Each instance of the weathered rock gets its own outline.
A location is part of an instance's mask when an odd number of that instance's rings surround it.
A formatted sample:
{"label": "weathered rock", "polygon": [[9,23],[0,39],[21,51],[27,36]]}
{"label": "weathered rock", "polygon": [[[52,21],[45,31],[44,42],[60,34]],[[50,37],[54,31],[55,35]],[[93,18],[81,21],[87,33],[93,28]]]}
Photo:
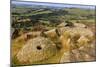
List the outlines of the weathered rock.
{"label": "weathered rock", "polygon": [[72,51],[72,52],[75,58],[75,62],[82,61],[84,61],[84,58],[81,52],[77,49],[73,50]]}
{"label": "weathered rock", "polygon": [[[96,55],[96,48],[95,44],[88,44],[87,46],[83,46],[79,48],[80,52],[81,50],[82,52],[87,54],[91,56],[91,57],[95,57]],[[92,47],[91,48],[91,46],[92,46]]]}
{"label": "weathered rock", "polygon": [[[60,62],[62,63],[67,62],[71,62],[86,61],[91,61],[95,60],[95,48],[94,50],[95,46],[94,45],[96,44],[91,45],[93,41],[94,34],[93,33],[90,29],[86,28],[85,29],[85,25],[79,24],[79,25],[78,27],[78,22],[75,27],[64,27],[58,28],[59,33],[61,36],[60,35],[60,40],[62,43],[64,49],[66,49],[64,50],[69,49],[66,54],[66,51],[62,57],[61,56],[61,61]],[[64,47],[67,45],[67,48]],[[67,40],[70,39],[70,41]],[[82,49],[81,47],[82,47],[83,47]],[[80,51],[80,47],[81,49]],[[64,38],[61,38],[62,37]]]}
{"label": "weathered rock", "polygon": [[57,50],[56,46],[53,42],[46,38],[42,37],[37,37],[35,38],[30,40],[24,45],[26,46],[22,46],[24,47],[19,51],[17,55],[17,60],[18,58],[19,62],[23,64],[24,63],[28,64],[32,64],[34,62],[42,61],[47,59],[51,57],[56,54]]}
{"label": "weathered rock", "polygon": [[62,56],[60,62],[60,63],[71,62],[70,57],[71,59],[70,54],[70,52],[68,51],[69,52],[65,52]]}
{"label": "weathered rock", "polygon": [[75,27],[80,27],[85,28],[87,26],[85,24],[79,23],[73,23]]}
{"label": "weathered rock", "polygon": [[[70,27],[66,26],[68,27],[60,27],[56,29],[54,29],[47,31],[43,32],[46,36],[47,37],[42,37],[38,36],[34,38],[29,40],[18,53],[17,56],[17,58],[21,64],[32,64],[32,63],[40,61],[40,62],[43,61],[47,60],[56,54],[57,55],[59,55],[55,53],[59,53],[57,48],[59,48],[62,52],[62,54],[60,58],[59,56],[60,60],[61,58],[60,63],[71,62],[86,61],[90,61],[95,60],[95,44],[92,45],[94,35],[92,31],[90,29],[86,28],[85,27],[84,23],[82,27],[80,23],[78,27],[77,23],[78,24],[77,22],[76,26]],[[58,59],[57,57],[56,59]],[[48,61],[47,63],[49,63]],[[56,63],[55,61],[54,63]],[[52,63],[52,60],[51,61]]]}
{"label": "weathered rock", "polygon": [[69,32],[71,36],[77,35],[84,36],[93,37],[93,32],[89,29],[77,27],[72,28],[66,27],[61,27],[63,28],[59,28],[59,33],[62,34],[66,31]]}

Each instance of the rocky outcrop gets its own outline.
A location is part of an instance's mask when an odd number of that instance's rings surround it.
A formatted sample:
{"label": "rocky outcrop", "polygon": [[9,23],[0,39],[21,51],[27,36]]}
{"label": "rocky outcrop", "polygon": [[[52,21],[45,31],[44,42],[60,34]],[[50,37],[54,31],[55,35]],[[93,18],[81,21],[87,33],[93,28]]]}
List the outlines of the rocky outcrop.
{"label": "rocky outcrop", "polygon": [[[36,37],[32,38],[29,41],[28,39],[26,43],[17,54],[17,58],[19,62],[19,63],[24,64],[32,64],[37,62],[37,63],[42,61],[44,61],[42,62],[47,61],[46,63],[49,63],[49,61],[46,60],[50,59],[49,60],[56,55],[58,55],[60,53],[63,55],[59,55],[59,59],[57,56],[56,60],[57,58],[59,62],[56,62],[55,60],[55,63],[60,63],[71,62],[88,61],[94,61],[95,59],[95,44],[94,33],[88,28],[86,28],[84,24],[79,24],[78,26],[78,22],[75,27],[75,25],[70,27],[71,26],[58,27],[58,28],[43,32],[42,36],[40,35]],[[54,60],[51,60],[50,63],[53,61],[54,62]],[[46,36],[43,36],[44,35]]]}

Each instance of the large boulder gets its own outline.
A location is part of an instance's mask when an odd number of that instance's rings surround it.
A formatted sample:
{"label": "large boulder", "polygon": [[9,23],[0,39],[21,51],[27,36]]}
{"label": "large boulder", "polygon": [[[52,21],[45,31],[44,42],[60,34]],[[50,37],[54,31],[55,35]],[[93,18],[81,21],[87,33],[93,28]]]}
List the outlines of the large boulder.
{"label": "large boulder", "polygon": [[57,51],[56,45],[51,41],[49,39],[42,37],[37,37],[35,38],[30,40],[24,45],[26,46],[22,46],[24,47],[18,52],[17,57],[18,61],[22,64],[32,64],[32,63],[45,60],[55,55]]}

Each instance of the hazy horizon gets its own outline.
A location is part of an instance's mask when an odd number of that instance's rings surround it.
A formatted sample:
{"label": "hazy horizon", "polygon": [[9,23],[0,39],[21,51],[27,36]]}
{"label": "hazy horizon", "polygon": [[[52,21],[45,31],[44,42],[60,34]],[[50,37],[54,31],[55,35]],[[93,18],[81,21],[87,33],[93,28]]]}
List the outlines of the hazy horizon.
{"label": "hazy horizon", "polygon": [[49,6],[54,7],[52,6],[57,7],[61,7],[74,8],[78,8],[91,9],[95,9],[95,6],[93,5],[83,5],[73,4],[69,4],[57,3],[50,3],[40,2],[36,2],[24,1],[11,1],[12,4],[21,5],[30,5],[30,6],[34,5],[38,5]]}

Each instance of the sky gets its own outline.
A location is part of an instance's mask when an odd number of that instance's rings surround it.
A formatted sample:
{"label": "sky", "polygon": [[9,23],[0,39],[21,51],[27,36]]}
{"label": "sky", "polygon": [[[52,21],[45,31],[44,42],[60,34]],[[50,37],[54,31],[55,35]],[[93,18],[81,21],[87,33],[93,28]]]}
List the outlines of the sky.
{"label": "sky", "polygon": [[66,7],[73,8],[71,7],[76,8],[82,8],[91,9],[95,9],[95,6],[93,5],[80,5],[76,4],[78,5],[74,4],[68,4],[56,3],[51,3],[39,2],[35,2],[23,1],[14,1],[14,0],[10,3],[14,4],[18,4],[16,5],[20,4],[31,5],[42,5],[49,6],[62,7]]}

